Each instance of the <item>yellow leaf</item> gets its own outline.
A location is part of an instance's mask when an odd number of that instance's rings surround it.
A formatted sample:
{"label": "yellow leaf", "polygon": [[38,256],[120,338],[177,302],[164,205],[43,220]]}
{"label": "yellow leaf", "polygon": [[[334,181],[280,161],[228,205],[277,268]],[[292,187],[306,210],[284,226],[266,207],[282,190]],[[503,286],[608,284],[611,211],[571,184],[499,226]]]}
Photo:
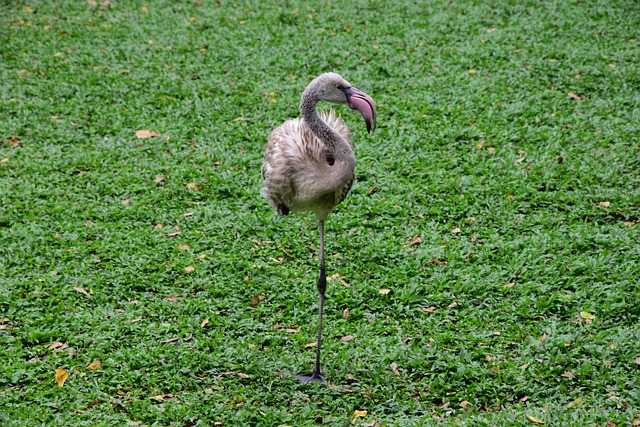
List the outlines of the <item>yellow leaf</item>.
{"label": "yellow leaf", "polygon": [[69,376],[69,373],[64,369],[60,368],[55,370],[55,379],[59,386],[62,387]]}
{"label": "yellow leaf", "polygon": [[178,250],[188,250],[190,249],[190,245],[182,243],[178,245]]}
{"label": "yellow leaf", "polygon": [[583,403],[583,399],[579,397],[580,398],[575,399],[575,400],[568,404],[569,409],[570,408],[581,405]]}
{"label": "yellow leaf", "polygon": [[593,320],[596,318],[595,315],[594,315],[590,313],[585,311],[581,311],[580,313],[580,317],[584,319]]}
{"label": "yellow leaf", "polygon": [[367,416],[368,415],[368,411],[366,410],[355,410],[354,413],[354,417],[352,421],[351,422],[352,425],[355,425],[355,422],[357,418],[362,418]]}
{"label": "yellow leaf", "polygon": [[95,359],[87,368],[89,370],[97,370],[101,368],[102,367],[101,362],[99,359]]}
{"label": "yellow leaf", "polygon": [[209,318],[206,318],[201,322],[200,327],[203,328],[208,324],[210,320]]}
{"label": "yellow leaf", "polygon": [[546,424],[546,422],[539,419],[533,416],[529,415],[527,415],[528,419],[534,423],[539,424]]}

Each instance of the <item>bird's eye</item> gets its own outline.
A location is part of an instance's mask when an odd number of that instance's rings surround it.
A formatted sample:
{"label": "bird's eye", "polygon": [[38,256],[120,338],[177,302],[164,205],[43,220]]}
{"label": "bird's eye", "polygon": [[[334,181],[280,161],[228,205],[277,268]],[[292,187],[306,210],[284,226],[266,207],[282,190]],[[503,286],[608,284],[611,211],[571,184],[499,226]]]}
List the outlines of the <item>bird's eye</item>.
{"label": "bird's eye", "polygon": [[339,85],[338,84],[337,89],[342,90],[344,89],[344,86],[343,85]]}

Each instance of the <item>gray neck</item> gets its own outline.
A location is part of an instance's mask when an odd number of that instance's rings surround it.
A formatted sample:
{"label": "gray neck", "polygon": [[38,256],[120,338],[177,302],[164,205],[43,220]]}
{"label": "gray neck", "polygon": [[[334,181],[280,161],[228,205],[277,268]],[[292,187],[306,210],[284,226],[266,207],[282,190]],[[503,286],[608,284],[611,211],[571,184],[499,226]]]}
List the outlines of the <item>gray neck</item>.
{"label": "gray neck", "polygon": [[321,119],[317,112],[317,104],[320,100],[315,92],[315,85],[311,85],[305,89],[302,95],[300,106],[301,116],[314,134],[325,144],[328,151],[333,154],[336,158],[345,152],[345,148],[351,151],[350,145],[340,134]]}

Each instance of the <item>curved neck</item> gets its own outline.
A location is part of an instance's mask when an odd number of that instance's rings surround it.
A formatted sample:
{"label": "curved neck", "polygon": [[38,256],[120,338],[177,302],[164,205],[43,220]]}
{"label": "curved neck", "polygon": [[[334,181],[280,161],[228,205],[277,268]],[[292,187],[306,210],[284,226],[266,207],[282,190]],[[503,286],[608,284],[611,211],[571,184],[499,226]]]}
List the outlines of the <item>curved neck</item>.
{"label": "curved neck", "polygon": [[319,100],[315,94],[313,85],[306,88],[302,96],[300,106],[301,115],[305,122],[311,130],[326,146],[328,151],[335,155],[340,154],[337,149],[340,145],[341,148],[346,146],[350,149],[349,143],[335,130],[326,123],[322,119],[317,112],[317,104]]}

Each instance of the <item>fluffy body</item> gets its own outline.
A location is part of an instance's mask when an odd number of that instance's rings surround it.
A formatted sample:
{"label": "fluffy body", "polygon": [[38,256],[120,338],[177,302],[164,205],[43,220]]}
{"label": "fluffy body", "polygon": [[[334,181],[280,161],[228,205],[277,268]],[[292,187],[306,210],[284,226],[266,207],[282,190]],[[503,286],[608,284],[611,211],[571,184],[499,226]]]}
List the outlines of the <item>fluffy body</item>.
{"label": "fluffy body", "polygon": [[[346,151],[338,160],[327,148],[326,144],[317,137],[302,118],[291,119],[274,129],[270,135],[265,149],[262,173],[264,185],[260,192],[278,212],[283,214],[282,210],[291,212],[312,211],[320,219],[324,219],[335,206],[344,200],[352,186],[355,177],[354,172],[355,160],[350,139],[350,132],[341,119],[331,108],[329,111],[319,110],[319,117],[348,144],[340,148]],[[327,177],[335,177],[337,173],[340,179],[327,181]]]}

